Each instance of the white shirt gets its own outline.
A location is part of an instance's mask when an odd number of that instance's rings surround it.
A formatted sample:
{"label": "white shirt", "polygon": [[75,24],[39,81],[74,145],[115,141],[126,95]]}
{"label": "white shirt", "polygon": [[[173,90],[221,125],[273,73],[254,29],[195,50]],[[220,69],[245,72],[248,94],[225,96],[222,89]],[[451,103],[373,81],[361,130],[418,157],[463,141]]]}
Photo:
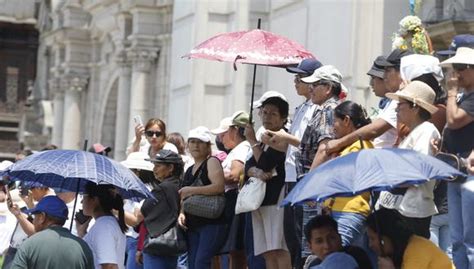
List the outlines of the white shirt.
{"label": "white shirt", "polygon": [[70,228],[71,221],[74,220],[71,232],[73,235],[77,236],[77,230],[75,218],[75,213],[80,212],[78,211],[82,209],[82,202],[81,204],[82,199],[82,195],[78,195],[77,201],[78,201],[76,205],[75,211],[73,211],[74,205],[74,200],[66,204],[66,205],[68,209],[68,218],[63,226],[65,228],[69,230]]}
{"label": "white shirt", "polygon": [[[222,165],[224,173],[232,171],[231,170],[233,160],[234,161],[239,161],[244,164],[247,158],[249,151],[251,151],[251,147],[249,142],[248,141],[244,141],[240,143],[230,151],[226,158],[222,163]],[[226,184],[225,186],[225,190],[226,192],[230,190],[238,188],[238,183],[235,183],[231,184]]]}
{"label": "white shirt", "polygon": [[[385,191],[382,191],[378,200],[376,208],[380,206],[387,208],[395,209],[400,212],[403,216],[417,218],[422,218],[431,216],[438,213],[433,200],[434,198],[433,191],[436,181],[432,180],[422,184],[409,187],[404,195],[395,195]],[[432,123],[425,121],[419,125],[412,131],[408,135],[400,144],[398,148],[408,149],[412,149],[423,154],[432,155],[434,154],[431,144],[431,139],[440,139],[440,134],[437,129]]]}
{"label": "white shirt", "polygon": [[396,141],[397,137],[397,117],[396,108],[399,102],[395,100],[390,100],[389,102],[379,114],[378,118],[382,119],[392,126],[391,128],[384,133],[378,137],[374,139],[374,144],[373,142],[375,148],[392,148]]}
{"label": "white shirt", "polygon": [[[295,114],[289,130],[289,133],[299,139],[301,139],[308,124],[311,119],[315,109],[316,105],[309,99],[296,108]],[[285,182],[296,182],[297,176],[295,164],[295,156],[299,149],[300,148],[289,144],[286,154],[285,165],[285,171],[286,175]]]}
{"label": "white shirt", "polygon": [[[135,214],[135,210],[138,209],[140,209],[140,203],[138,202],[133,201],[129,199],[125,199],[124,202],[124,211],[131,214]],[[138,237],[138,233],[133,229],[133,227],[128,226],[129,228],[125,234],[125,235],[133,238],[137,238]]]}
{"label": "white shirt", "polygon": [[119,269],[124,269],[124,265],[126,244],[126,236],[121,230],[116,218],[112,216],[103,216],[96,219],[95,223],[91,228],[89,232],[85,235],[84,239],[92,250],[94,259],[95,269],[101,269],[100,265],[108,263],[113,264],[117,264]]}

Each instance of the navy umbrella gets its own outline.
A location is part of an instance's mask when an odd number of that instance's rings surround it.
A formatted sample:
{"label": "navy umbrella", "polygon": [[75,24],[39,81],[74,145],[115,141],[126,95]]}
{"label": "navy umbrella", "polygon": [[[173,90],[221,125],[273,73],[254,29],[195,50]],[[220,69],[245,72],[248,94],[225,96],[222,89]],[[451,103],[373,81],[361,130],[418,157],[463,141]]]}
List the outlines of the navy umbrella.
{"label": "navy umbrella", "polygon": [[0,172],[1,176],[9,176],[12,180],[16,180],[26,182],[36,182],[48,187],[72,191],[73,192],[82,192],[86,183],[91,182],[98,184],[110,184],[116,186],[123,198],[136,200],[137,201],[144,198],[153,198],[152,194],[136,175],[129,169],[117,162],[105,156],[83,151],[75,150],[50,150],[33,154],[18,162],[13,164],[7,169]]}
{"label": "navy umbrella", "polygon": [[325,163],[308,173],[293,189],[285,198],[282,202],[282,205],[291,204],[299,204],[309,201],[316,201],[320,202],[331,197],[341,196],[350,197],[368,191],[375,191],[388,190],[399,186],[419,184],[429,181],[431,179],[436,179],[440,180],[453,178],[457,176],[463,176],[464,174],[445,163],[431,156],[417,152],[413,150],[401,149],[365,149],[360,151],[348,154],[329,161]]}

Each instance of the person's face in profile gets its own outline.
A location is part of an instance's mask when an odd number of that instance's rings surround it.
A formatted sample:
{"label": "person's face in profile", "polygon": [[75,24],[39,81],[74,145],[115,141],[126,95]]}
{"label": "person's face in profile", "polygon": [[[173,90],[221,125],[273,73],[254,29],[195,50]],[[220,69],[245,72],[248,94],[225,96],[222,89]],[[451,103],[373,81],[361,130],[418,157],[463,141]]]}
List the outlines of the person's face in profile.
{"label": "person's face in profile", "polygon": [[309,241],[309,245],[312,253],[322,260],[331,253],[339,251],[342,249],[342,243],[341,238],[337,231],[330,227],[323,227],[311,230],[311,237]]}

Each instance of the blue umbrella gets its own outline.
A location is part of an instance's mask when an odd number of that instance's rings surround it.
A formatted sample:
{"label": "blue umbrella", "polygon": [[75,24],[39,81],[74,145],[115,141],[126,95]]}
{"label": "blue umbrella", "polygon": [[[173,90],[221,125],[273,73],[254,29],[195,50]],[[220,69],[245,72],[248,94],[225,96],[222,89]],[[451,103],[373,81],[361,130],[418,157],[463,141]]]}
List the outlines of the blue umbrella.
{"label": "blue umbrella", "polygon": [[137,200],[141,198],[154,197],[147,188],[135,174],[129,169],[117,162],[104,156],[88,152],[75,150],[50,150],[33,154],[18,162],[13,164],[7,169],[0,172],[1,176],[9,176],[12,180],[16,180],[26,182],[36,182],[48,187],[77,192],[79,187],[79,192],[83,192],[85,184],[90,181],[99,184],[110,184],[116,186],[123,198]]}
{"label": "blue umbrella", "polygon": [[401,149],[366,149],[336,158],[323,164],[307,174],[282,201],[282,205],[291,204],[300,204],[306,201],[314,201],[321,202],[328,198],[338,196],[343,196],[350,197],[370,190],[375,191],[387,190],[404,185],[420,184],[428,181],[431,179],[447,179],[464,174],[445,163],[431,156],[419,153],[413,150]]}

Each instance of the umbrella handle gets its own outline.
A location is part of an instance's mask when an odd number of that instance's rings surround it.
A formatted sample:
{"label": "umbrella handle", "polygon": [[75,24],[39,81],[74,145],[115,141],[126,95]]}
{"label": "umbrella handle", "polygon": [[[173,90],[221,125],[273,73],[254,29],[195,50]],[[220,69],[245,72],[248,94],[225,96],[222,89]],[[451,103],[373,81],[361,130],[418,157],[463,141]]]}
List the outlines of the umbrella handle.
{"label": "umbrella handle", "polygon": [[376,232],[379,239],[379,246],[381,251],[381,255],[382,257],[386,257],[386,254],[384,248],[384,242],[381,235],[379,227],[380,227],[379,221],[375,212],[375,195],[373,191],[370,191],[371,203],[371,211],[374,216]]}

